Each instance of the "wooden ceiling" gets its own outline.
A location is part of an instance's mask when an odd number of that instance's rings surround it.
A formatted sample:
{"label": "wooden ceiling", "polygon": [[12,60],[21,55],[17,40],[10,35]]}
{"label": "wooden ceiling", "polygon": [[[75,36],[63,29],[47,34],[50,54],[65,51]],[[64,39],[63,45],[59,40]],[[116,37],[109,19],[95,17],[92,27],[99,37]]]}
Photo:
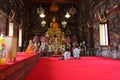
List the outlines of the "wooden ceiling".
{"label": "wooden ceiling", "polygon": [[79,1],[77,0],[31,0],[31,2],[40,3],[52,3],[53,2],[63,4],[75,4]]}

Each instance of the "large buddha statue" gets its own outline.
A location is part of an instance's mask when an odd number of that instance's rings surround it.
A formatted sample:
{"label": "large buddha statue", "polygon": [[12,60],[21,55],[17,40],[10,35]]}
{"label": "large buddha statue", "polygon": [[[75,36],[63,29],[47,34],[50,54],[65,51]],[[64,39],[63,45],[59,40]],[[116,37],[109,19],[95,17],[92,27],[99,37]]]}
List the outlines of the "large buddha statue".
{"label": "large buddha statue", "polygon": [[57,35],[61,35],[61,30],[59,29],[59,25],[56,21],[56,17],[54,15],[52,18],[52,22],[50,24],[50,28],[48,28],[48,32],[47,32],[49,36],[50,36],[54,37],[54,35],[59,36]]}
{"label": "large buddha statue", "polygon": [[58,23],[56,22],[56,18],[55,15],[52,19],[52,21],[50,25],[50,28],[55,29],[55,30],[58,29]]}

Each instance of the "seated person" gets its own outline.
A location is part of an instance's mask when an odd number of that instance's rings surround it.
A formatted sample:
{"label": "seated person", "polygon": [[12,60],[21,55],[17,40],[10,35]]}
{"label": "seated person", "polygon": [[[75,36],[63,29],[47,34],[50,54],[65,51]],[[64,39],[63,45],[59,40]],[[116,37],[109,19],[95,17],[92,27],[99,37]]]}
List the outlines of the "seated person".
{"label": "seated person", "polygon": [[78,47],[77,45],[75,49],[74,47],[73,54],[74,59],[79,59],[80,55],[80,49]]}
{"label": "seated person", "polygon": [[69,60],[71,55],[71,52],[70,54],[69,49],[66,49],[65,53],[64,54],[64,58],[65,60]]}
{"label": "seated person", "polygon": [[29,44],[26,50],[24,51],[27,53],[34,53],[34,42],[33,44],[31,40],[30,39]]}

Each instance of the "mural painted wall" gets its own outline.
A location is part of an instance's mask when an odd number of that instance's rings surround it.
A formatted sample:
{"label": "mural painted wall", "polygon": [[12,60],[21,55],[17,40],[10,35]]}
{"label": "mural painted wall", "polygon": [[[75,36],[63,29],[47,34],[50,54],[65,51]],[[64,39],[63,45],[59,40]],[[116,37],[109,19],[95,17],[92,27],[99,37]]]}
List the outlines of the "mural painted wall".
{"label": "mural painted wall", "polygon": [[6,26],[7,16],[1,9],[0,12],[0,35],[1,33],[4,34],[6,33]]}
{"label": "mural painted wall", "polygon": [[119,44],[120,46],[120,14],[116,14],[112,16],[108,19],[109,21],[109,31],[110,41],[110,45],[118,44],[117,45]]}
{"label": "mural painted wall", "polygon": [[95,6],[95,13],[94,17],[95,15],[94,19],[95,23],[94,24],[94,33],[95,45],[97,40],[98,42],[99,38],[98,39],[99,36],[98,35],[99,29],[98,29],[100,21],[98,15],[98,13],[104,13],[106,18],[108,22],[109,36],[110,45],[113,46],[115,45],[113,44],[120,44],[120,9],[119,11],[120,7],[119,5],[120,3],[118,0],[111,0],[107,1],[101,1],[98,7],[98,5]]}

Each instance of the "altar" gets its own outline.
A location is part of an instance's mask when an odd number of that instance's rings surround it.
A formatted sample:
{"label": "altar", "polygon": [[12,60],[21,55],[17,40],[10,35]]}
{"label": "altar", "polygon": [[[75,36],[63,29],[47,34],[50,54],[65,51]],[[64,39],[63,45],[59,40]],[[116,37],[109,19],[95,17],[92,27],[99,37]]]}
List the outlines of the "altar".
{"label": "altar", "polygon": [[59,49],[62,50],[62,48],[66,47],[64,45],[64,41],[65,35],[64,37],[64,32],[61,31],[59,27],[59,25],[56,21],[56,19],[54,16],[52,19],[53,22],[50,24],[50,28],[48,28],[48,31],[47,31],[45,36],[49,37],[49,41],[47,45],[48,47],[48,51],[54,50],[52,51],[57,50]]}
{"label": "altar", "polygon": [[24,80],[25,78],[29,73],[35,66],[38,62],[40,58],[40,55],[35,53],[29,54],[28,54],[24,52],[17,52],[16,57],[17,55],[16,60],[17,61],[8,62],[4,65],[0,65],[0,80]]}

